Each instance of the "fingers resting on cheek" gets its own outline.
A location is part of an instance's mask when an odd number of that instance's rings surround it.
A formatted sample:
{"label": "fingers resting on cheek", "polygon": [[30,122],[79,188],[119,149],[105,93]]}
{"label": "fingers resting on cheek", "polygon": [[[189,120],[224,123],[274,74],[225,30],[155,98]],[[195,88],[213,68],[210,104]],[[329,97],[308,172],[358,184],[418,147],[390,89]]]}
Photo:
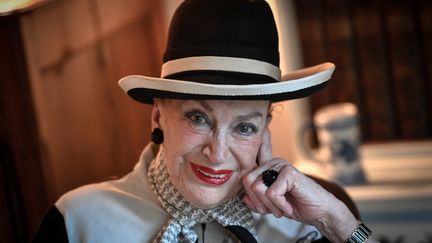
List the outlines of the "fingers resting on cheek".
{"label": "fingers resting on cheek", "polygon": [[[262,142],[259,149],[257,159],[258,167],[245,176],[242,181],[247,194],[244,198],[245,203],[254,211],[263,214],[270,212],[277,217],[284,215],[290,217],[293,213],[293,208],[292,206],[285,196],[290,184],[287,180],[289,177],[288,173],[284,172],[286,168],[293,167],[286,161],[279,158],[273,158],[272,152],[271,133],[268,127],[263,132]],[[277,171],[280,173],[277,180],[269,187],[264,184],[262,178],[262,173],[270,169]]]}
{"label": "fingers resting on cheek", "polygon": [[251,174],[244,176],[242,181],[245,189],[246,191],[246,195],[244,199],[244,200],[247,204],[252,210],[261,214],[265,214],[267,212],[267,208],[264,205],[259,199],[255,192],[252,190],[252,186],[255,182],[255,178],[251,176]]}
{"label": "fingers resting on cheek", "polygon": [[279,170],[278,179],[268,188],[266,192],[266,196],[272,203],[274,205],[282,212],[282,215],[292,218],[293,216],[293,205],[290,203],[295,203],[295,200],[289,200],[287,196],[294,186],[295,177],[296,169],[289,164],[284,164]]}
{"label": "fingers resting on cheek", "polygon": [[273,158],[255,169],[243,178],[243,184],[247,194],[244,201],[255,211],[262,214],[269,212],[273,213],[277,217],[281,217],[281,216],[291,212],[292,210],[285,198],[285,191],[287,187],[284,178],[278,178],[272,186],[268,188],[264,184],[261,176],[264,171],[270,169],[277,171],[281,171],[284,167],[290,165],[285,160],[277,158]]}
{"label": "fingers resting on cheek", "polygon": [[263,131],[263,135],[262,142],[258,151],[258,155],[257,158],[258,165],[260,165],[265,163],[273,158],[272,151],[271,137],[271,133],[268,127]]}

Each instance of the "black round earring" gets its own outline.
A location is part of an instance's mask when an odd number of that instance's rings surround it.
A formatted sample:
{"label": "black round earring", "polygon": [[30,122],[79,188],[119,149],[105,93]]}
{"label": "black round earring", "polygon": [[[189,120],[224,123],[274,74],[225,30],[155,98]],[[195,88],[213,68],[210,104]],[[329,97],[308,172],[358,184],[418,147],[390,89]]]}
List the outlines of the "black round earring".
{"label": "black round earring", "polygon": [[153,143],[158,144],[162,144],[164,140],[164,137],[163,130],[159,128],[154,128],[151,134],[151,141],[152,139]]}

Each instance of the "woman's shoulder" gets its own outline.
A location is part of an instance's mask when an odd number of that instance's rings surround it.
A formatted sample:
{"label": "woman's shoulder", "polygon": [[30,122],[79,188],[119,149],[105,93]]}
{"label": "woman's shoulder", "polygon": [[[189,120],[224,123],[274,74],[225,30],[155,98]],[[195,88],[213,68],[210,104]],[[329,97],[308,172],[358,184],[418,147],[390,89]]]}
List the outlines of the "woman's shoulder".
{"label": "woman's shoulder", "polygon": [[88,206],[91,205],[97,205],[102,201],[110,200],[111,199],[115,199],[116,191],[117,191],[115,187],[111,186],[111,183],[107,182],[101,182],[103,183],[98,183],[81,186],[66,193],[61,196],[55,204],[55,205],[62,213],[67,209],[71,209],[79,207],[84,204]]}
{"label": "woman's shoulder", "polygon": [[134,175],[134,171],[133,171],[124,177],[117,180],[111,180],[82,186],[66,193],[59,198],[55,205],[63,215],[69,213],[74,213],[85,211],[98,211],[102,209],[106,211],[113,210],[119,210],[119,208],[131,209],[142,208],[150,209],[164,213],[157,200],[153,195],[147,183],[143,182],[141,177],[137,180],[138,175]]}
{"label": "woman's shoulder", "polygon": [[66,226],[68,237],[71,242],[79,242],[79,239],[87,238],[89,242],[121,242],[121,236],[125,239],[131,239],[131,242],[140,242],[155,234],[168,218],[167,214],[154,200],[145,193],[137,194],[135,190],[130,190],[129,185],[124,185],[127,180],[123,179],[82,186],[65,194],[55,203],[55,206],[63,217]]}
{"label": "woman's shoulder", "polygon": [[125,176],[116,178],[97,183],[82,186],[76,189],[70,191],[61,196],[59,200],[55,204],[63,214],[64,213],[69,210],[75,210],[113,207],[113,205],[118,205],[128,207],[139,205],[139,207],[150,207],[163,212],[158,200],[153,194],[147,176],[147,168],[148,160],[152,159],[151,147],[147,146],[140,157],[139,162],[135,165],[134,169]]}

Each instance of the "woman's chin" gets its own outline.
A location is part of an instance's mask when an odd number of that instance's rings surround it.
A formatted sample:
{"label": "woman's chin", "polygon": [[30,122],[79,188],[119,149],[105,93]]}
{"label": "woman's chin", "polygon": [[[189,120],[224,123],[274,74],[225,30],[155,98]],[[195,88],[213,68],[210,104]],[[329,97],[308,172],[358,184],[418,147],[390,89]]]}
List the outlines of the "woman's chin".
{"label": "woman's chin", "polygon": [[190,191],[186,193],[188,195],[183,195],[185,198],[187,200],[196,207],[206,209],[217,207],[218,205],[222,204],[232,198],[233,196],[219,190],[209,190],[208,188],[204,189],[200,189],[196,188],[196,190]]}
{"label": "woman's chin", "polygon": [[196,207],[201,208],[207,209],[216,207],[219,205],[224,203],[234,197],[240,191],[241,187],[241,183],[232,183],[235,181],[229,181],[225,184],[216,186],[214,185],[208,185],[203,182],[197,178],[192,176],[181,182],[179,188],[177,188],[186,200]]}

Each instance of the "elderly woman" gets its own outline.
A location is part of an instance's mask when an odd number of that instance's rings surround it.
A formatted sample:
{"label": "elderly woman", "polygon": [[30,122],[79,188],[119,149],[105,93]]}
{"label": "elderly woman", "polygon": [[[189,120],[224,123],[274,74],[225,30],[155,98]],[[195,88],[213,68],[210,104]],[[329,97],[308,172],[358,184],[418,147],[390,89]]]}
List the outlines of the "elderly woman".
{"label": "elderly woman", "polygon": [[[269,127],[272,102],[287,100],[308,96],[325,86],[334,69],[334,64],[328,63],[290,73],[283,81],[280,77],[277,31],[271,10],[265,1],[235,0],[186,0],[176,12],[171,25],[161,78],[138,76],[128,76],[119,81],[120,86],[136,101],[153,105],[151,118],[153,142],[146,147],[133,171],[121,179],[81,187],[62,196],[46,215],[35,237],[34,242],[254,242],[296,241],[287,234],[282,238],[272,233],[272,227],[258,215],[274,214],[273,222],[282,222],[282,231],[290,231],[290,227],[302,224],[312,225],[309,229],[318,229],[323,238],[314,241],[351,242],[370,242],[371,231],[354,217],[345,204],[283,159],[273,157]],[[309,242],[318,236],[317,232],[306,230],[298,242]]]}

